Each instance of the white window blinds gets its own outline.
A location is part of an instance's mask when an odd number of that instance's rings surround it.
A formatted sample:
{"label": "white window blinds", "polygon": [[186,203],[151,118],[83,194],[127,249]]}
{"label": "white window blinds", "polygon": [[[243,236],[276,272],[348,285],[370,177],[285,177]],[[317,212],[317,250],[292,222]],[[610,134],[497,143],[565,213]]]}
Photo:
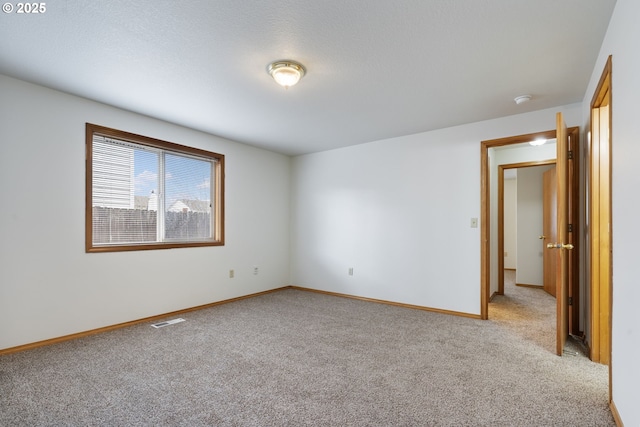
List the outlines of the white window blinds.
{"label": "white window blinds", "polygon": [[216,160],[106,137],[94,133],[92,143],[92,200],[92,245],[97,246],[140,244],[163,242],[183,242],[205,241],[213,239],[214,215],[215,164]]}

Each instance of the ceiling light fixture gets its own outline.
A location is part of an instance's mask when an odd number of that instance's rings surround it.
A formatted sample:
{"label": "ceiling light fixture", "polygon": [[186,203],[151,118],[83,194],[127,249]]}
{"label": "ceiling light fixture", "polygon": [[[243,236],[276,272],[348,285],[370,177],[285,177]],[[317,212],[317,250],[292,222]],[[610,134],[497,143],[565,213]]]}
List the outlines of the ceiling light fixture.
{"label": "ceiling light fixture", "polygon": [[529,144],[533,146],[540,146],[546,143],[547,141],[547,139],[543,139],[541,138],[533,141],[530,141]]}
{"label": "ceiling light fixture", "polygon": [[268,67],[268,72],[278,84],[286,88],[297,84],[301,78],[305,75],[306,71],[305,67],[301,64],[294,61],[286,60],[282,60],[271,63]]}
{"label": "ceiling light fixture", "polygon": [[521,95],[514,98],[515,103],[519,105],[526,102],[530,101],[532,99],[531,95]]}

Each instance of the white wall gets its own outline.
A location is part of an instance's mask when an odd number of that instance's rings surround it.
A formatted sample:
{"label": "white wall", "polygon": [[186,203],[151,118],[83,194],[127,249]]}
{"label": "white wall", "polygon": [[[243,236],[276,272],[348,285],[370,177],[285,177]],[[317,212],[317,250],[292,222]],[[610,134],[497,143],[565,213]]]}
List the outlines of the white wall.
{"label": "white wall", "polygon": [[640,184],[640,175],[638,171],[640,163],[640,111],[638,100],[640,96],[640,55],[638,44],[640,37],[640,26],[637,21],[640,16],[640,3],[636,0],[618,0],[587,90],[583,106],[584,127],[588,125],[590,103],[608,56],[612,55],[612,181],[613,281],[612,326],[612,374],[613,400],[625,426],[640,426],[640,407],[637,400],[640,395],[640,321],[638,306],[640,302],[640,264],[638,260],[638,243],[640,239],[640,229],[636,223],[640,206],[638,191]]}
{"label": "white wall", "polygon": [[517,230],[517,252],[516,283],[520,284],[542,286],[544,268],[543,261],[544,241],[538,238],[543,234],[543,173],[554,166],[544,166],[530,167],[518,169],[517,190],[517,217],[518,221]]}
{"label": "white wall", "polygon": [[516,269],[517,251],[517,178],[505,179],[503,188],[504,192],[504,250],[507,254],[504,258],[504,269]]}
{"label": "white wall", "polygon": [[[170,124],[6,77],[0,75],[0,204],[0,349],[71,334],[288,285],[289,269],[290,158]],[[84,253],[85,157],[85,121],[220,153],[226,155],[226,245],[222,247],[190,248],[119,253]],[[260,266],[259,276],[252,275],[253,265]],[[228,269],[235,269],[235,279],[228,279]]]}
{"label": "white wall", "polygon": [[[480,315],[480,228],[470,228],[470,218],[480,218],[480,142],[484,140],[543,131],[555,128],[555,112],[565,112],[569,126],[575,126],[580,119],[579,104],[386,140],[293,158],[292,223],[292,283],[298,286]],[[347,275],[349,267],[354,267],[354,276]]]}

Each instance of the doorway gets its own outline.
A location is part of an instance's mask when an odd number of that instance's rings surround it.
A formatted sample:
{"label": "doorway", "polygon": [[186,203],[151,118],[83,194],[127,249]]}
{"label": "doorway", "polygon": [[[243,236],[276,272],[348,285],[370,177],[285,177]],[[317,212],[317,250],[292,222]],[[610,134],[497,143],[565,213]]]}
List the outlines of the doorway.
{"label": "doorway", "polygon": [[[492,288],[491,295],[504,295],[504,281],[500,272],[507,270],[515,270],[517,275],[516,285],[538,287],[544,284],[544,266],[546,259],[542,257],[549,254],[542,249],[546,239],[550,239],[554,236],[544,236],[543,226],[546,221],[544,209],[546,202],[544,198],[543,175],[555,167],[555,140],[550,140],[544,151],[537,153],[527,145],[517,144],[510,146],[494,148],[497,167],[497,204],[496,208],[497,220],[497,289]],[[523,158],[534,156],[540,158],[554,156],[548,159],[505,164],[500,164],[506,159],[515,157]],[[550,267],[548,273],[555,271]],[[555,207],[552,213],[555,215]]]}
{"label": "doorway", "polygon": [[[488,319],[488,303],[492,295],[504,289],[502,285],[504,264],[503,248],[499,247],[502,237],[497,234],[501,232],[497,221],[498,206],[497,187],[499,169],[492,149],[501,147],[522,145],[538,139],[549,140],[556,138],[557,130],[547,131],[481,142],[481,206],[482,210],[481,233],[481,318]],[[563,187],[566,198],[561,199],[570,201],[566,208],[566,224],[563,220],[563,227],[569,231],[568,244],[545,246],[554,249],[561,246],[565,249],[571,249],[578,246],[578,238],[571,235],[573,228],[578,226],[578,190],[578,179],[569,179]],[[578,265],[578,250],[570,250],[562,257],[568,263],[562,267],[567,277],[568,289],[564,290],[558,307],[563,306],[562,310],[558,309],[558,317],[564,319],[567,311],[564,305],[573,303],[574,298],[578,302],[579,287],[577,271]],[[562,135],[566,135],[562,147],[563,165],[569,163],[567,176],[577,176],[578,172],[577,158],[573,157],[572,152],[577,152],[579,131],[577,127],[568,129],[559,127]],[[579,322],[568,322],[564,321],[558,325],[558,341],[562,337],[578,331]],[[521,158],[521,163],[548,162],[550,158],[555,158],[556,154],[553,149],[548,153],[541,152],[543,157],[537,158]],[[577,304],[569,307],[569,318],[577,316],[580,311]],[[562,347],[559,343],[557,353],[562,355]],[[558,121],[562,122],[560,113]]]}
{"label": "doorway", "polygon": [[590,170],[588,182],[587,203],[589,251],[586,256],[589,261],[586,275],[592,287],[590,306],[591,310],[590,339],[591,357],[593,361],[610,365],[611,351],[611,305],[612,283],[611,260],[612,247],[611,188],[611,107],[611,86],[612,58],[609,56],[591,104],[591,139],[588,143]]}
{"label": "doorway", "polygon": [[[545,147],[532,147],[528,144],[515,144],[491,149],[497,168],[497,227],[498,241],[497,260],[501,261],[497,271],[498,286],[497,291],[493,289],[488,308],[488,317],[535,346],[551,353],[557,353],[557,336],[556,267],[547,263],[555,260],[556,253],[545,248],[547,242],[555,242],[556,196],[554,190],[547,194],[544,183],[546,178],[552,182],[551,191],[556,189],[555,168],[556,140],[548,140]],[[587,354],[576,342],[565,350],[573,354]],[[515,158],[521,160],[525,158],[548,159],[502,164]],[[552,224],[547,224],[547,218],[553,219]]]}

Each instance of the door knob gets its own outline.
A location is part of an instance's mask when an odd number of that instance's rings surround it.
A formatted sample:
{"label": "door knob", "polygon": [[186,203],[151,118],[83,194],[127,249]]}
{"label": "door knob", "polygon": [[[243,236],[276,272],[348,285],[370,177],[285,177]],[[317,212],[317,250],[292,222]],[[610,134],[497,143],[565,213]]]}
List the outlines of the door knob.
{"label": "door knob", "polygon": [[547,238],[545,237],[547,236],[541,235],[540,234],[539,239],[543,240]]}
{"label": "door knob", "polygon": [[547,246],[548,249],[572,249],[575,247],[571,244],[555,243],[551,243],[547,244]]}

